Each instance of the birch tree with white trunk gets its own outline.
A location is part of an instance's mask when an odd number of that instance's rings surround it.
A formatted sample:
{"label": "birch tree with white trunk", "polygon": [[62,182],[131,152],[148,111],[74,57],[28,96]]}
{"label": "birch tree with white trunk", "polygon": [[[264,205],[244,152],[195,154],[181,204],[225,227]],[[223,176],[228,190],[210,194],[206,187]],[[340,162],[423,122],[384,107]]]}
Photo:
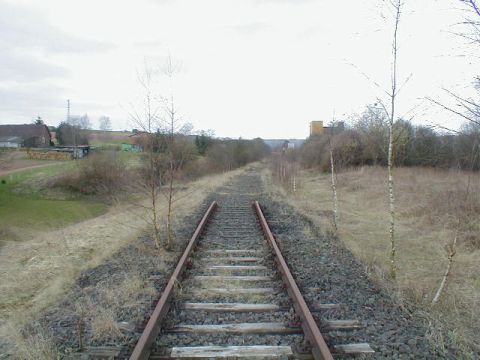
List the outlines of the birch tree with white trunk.
{"label": "birch tree with white trunk", "polygon": [[332,195],[333,205],[333,223],[335,235],[338,230],[338,202],[336,182],[336,176],[334,156],[334,148],[332,140],[334,130],[336,125],[334,119],[330,126],[331,131],[327,134],[328,138],[329,149],[330,157],[331,182]]}
{"label": "birch tree with white trunk", "polygon": [[386,111],[388,115],[389,129],[388,158],[388,188],[389,210],[389,229],[390,249],[389,253],[390,269],[390,275],[392,279],[396,279],[397,274],[396,253],[395,230],[395,198],[394,175],[393,169],[394,167],[394,125],[396,113],[396,101],[399,89],[397,82],[398,39],[398,36],[400,20],[404,3],[402,0],[389,0],[389,5],[393,11],[394,15],[394,27],[392,41],[391,83],[391,87],[388,95],[390,102],[390,111]]}
{"label": "birch tree with white trunk", "polygon": [[[387,189],[388,187],[389,217],[389,241],[390,245],[389,254],[389,271],[392,279],[396,279],[397,272],[396,255],[395,230],[395,205],[394,166],[394,150],[395,138],[394,129],[396,114],[396,102],[398,94],[402,87],[398,85],[398,78],[397,74],[398,70],[398,37],[400,21],[405,2],[402,0],[386,0],[381,1],[387,5],[392,14],[393,22],[393,29],[391,47],[391,57],[390,85],[388,89],[384,89],[364,72],[359,72],[369,80],[377,87],[381,89],[387,94],[388,100],[387,106],[380,98],[377,102],[381,107],[387,116],[388,128],[388,150],[387,154],[388,176]],[[405,83],[410,79],[411,75],[406,79]],[[359,69],[353,64],[351,64],[354,68]]]}

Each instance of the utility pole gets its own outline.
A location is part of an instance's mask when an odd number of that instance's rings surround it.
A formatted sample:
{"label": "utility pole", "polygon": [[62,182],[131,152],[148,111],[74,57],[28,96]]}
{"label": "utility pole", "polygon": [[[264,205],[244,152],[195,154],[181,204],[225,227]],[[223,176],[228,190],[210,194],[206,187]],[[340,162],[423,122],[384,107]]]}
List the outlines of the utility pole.
{"label": "utility pole", "polygon": [[69,123],[70,119],[70,101],[71,100],[67,99],[67,123]]}

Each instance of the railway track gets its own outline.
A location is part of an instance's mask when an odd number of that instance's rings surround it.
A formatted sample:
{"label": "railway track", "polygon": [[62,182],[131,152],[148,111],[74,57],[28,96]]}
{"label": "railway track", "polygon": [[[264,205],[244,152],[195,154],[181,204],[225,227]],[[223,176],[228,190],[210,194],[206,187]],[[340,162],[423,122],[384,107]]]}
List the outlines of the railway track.
{"label": "railway track", "polygon": [[[306,304],[263,214],[259,203],[255,201],[255,188],[240,191],[233,183],[225,193],[219,194],[219,203],[213,202],[202,218],[178,263],[131,356],[131,360],[145,359],[202,358],[297,358],[332,359],[335,354],[373,353],[369,345],[364,343],[336,345],[328,347],[311,312],[320,312],[342,306],[339,304]],[[323,319],[320,324],[322,331],[346,331],[362,326],[355,320],[331,320]]]}

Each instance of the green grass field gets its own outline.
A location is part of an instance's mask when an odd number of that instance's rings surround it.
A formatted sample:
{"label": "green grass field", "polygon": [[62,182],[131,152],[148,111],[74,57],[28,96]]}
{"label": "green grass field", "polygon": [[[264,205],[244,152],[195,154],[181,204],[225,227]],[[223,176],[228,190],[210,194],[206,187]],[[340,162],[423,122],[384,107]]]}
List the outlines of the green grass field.
{"label": "green grass field", "polygon": [[[56,199],[46,198],[39,189],[31,188],[30,192],[24,185],[21,192],[14,191],[28,180],[53,176],[66,171],[76,165],[72,162],[66,162],[65,164],[53,165],[40,168],[27,170],[0,177],[0,241],[17,240],[23,240],[13,237],[12,233],[22,233],[26,231],[30,233],[36,230],[45,231],[55,229],[103,214],[107,211],[107,205],[102,203],[80,198],[71,197],[64,199]],[[12,231],[12,229],[20,229],[20,231]]]}
{"label": "green grass field", "polygon": [[89,143],[94,146],[103,147],[115,146],[119,146],[123,143],[131,143],[131,139],[129,136],[133,135],[131,132],[127,132],[111,131],[105,132],[101,131],[91,130],[88,135],[89,137]]}

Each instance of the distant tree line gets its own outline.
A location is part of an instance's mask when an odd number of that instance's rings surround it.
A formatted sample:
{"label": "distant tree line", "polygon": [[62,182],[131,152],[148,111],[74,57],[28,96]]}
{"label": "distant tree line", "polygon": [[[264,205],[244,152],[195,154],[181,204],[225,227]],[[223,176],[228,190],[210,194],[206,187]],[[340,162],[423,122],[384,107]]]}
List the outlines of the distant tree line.
{"label": "distant tree line", "polygon": [[[480,125],[468,121],[459,131],[451,133],[440,132],[431,127],[423,125],[413,125],[410,120],[398,119],[394,124],[393,158],[395,166],[423,166],[480,171]],[[388,157],[388,140],[389,134],[388,119],[383,110],[374,106],[368,106],[364,112],[360,115],[342,132],[331,136],[330,140],[333,148],[335,162],[337,166],[342,167],[369,165],[376,165],[387,166]],[[327,172],[330,166],[329,139],[328,135],[312,136],[304,144],[297,153],[289,155],[298,158],[304,167],[320,167]]]}
{"label": "distant tree line", "polygon": [[223,140],[210,138],[208,147],[204,151],[205,157],[212,168],[218,171],[228,171],[245,165],[251,162],[258,161],[270,153],[270,149],[261,138],[257,138],[252,140],[238,139],[225,139]]}
{"label": "distant tree line", "polygon": [[[239,139],[220,139],[214,138],[212,134],[202,131],[199,135],[193,136],[189,135],[175,134],[175,142],[169,141],[169,135],[161,132],[156,132],[153,142],[149,136],[139,137],[139,141],[142,145],[146,154],[150,153],[150,148],[152,148],[154,155],[156,172],[159,179],[167,179],[166,173],[172,165],[175,167],[178,178],[194,178],[207,174],[228,171],[245,165],[252,162],[258,161],[270,154],[270,148],[259,138],[251,140]],[[171,158],[175,159],[173,164],[168,161],[167,153],[172,153]]]}

